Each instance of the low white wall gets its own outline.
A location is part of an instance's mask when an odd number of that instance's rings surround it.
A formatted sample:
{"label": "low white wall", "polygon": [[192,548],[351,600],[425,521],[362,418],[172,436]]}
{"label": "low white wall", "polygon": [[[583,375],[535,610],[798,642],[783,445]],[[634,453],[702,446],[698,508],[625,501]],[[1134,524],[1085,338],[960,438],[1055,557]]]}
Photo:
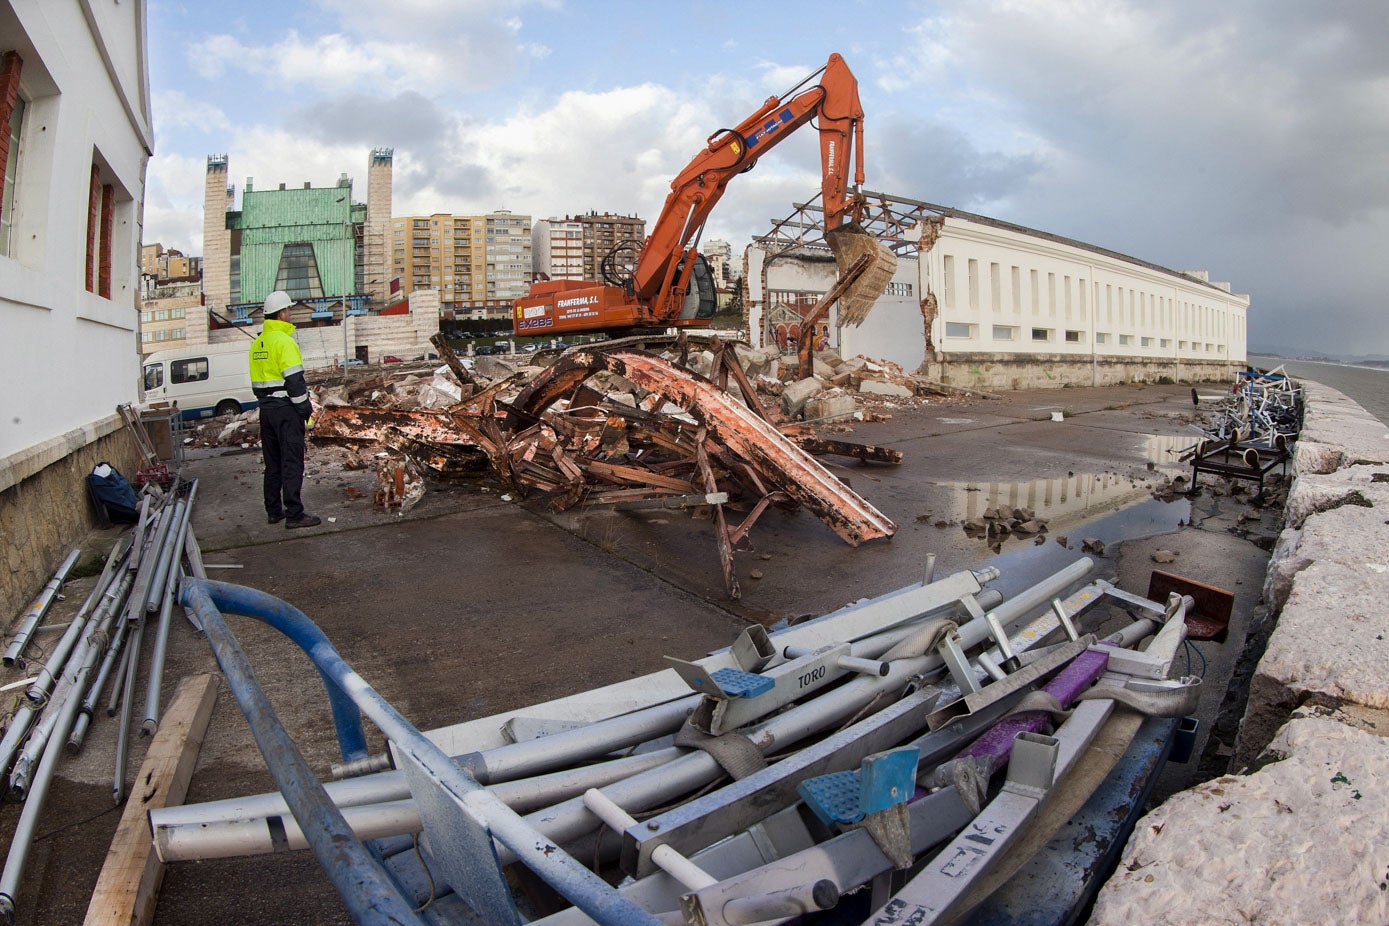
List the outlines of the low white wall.
{"label": "low white wall", "polygon": [[1159,919],[1168,923],[1389,923],[1389,862],[1380,850],[1389,840],[1389,739],[1389,541],[1389,429],[1342,393],[1307,382],[1306,421],[1294,455],[1295,479],[1288,497],[1285,528],[1271,559],[1265,593],[1277,622],[1255,673],[1237,745],[1236,762],[1245,768],[1174,796],[1139,821],[1114,875],[1101,891],[1090,923],[1116,926]]}

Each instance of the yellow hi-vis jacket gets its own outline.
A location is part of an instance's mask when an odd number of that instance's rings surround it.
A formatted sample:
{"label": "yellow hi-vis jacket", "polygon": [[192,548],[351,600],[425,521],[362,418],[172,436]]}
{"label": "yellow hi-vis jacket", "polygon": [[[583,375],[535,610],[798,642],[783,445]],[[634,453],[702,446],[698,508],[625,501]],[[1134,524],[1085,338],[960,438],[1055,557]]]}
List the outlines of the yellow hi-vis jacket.
{"label": "yellow hi-vis jacket", "polygon": [[265,322],[261,333],[252,344],[249,354],[249,373],[254,393],[263,407],[291,406],[306,420],[311,416],[311,406],[304,377],[304,369],[301,351],[293,337],[295,325],[269,317]]}

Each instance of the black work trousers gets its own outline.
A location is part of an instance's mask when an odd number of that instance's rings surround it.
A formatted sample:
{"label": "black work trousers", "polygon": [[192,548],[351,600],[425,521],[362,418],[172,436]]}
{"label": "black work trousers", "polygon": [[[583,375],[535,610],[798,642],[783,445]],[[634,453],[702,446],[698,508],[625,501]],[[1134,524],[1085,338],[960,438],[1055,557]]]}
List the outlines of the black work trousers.
{"label": "black work trousers", "polygon": [[264,502],[268,516],[284,515],[292,521],[304,515],[301,493],[304,470],[305,440],[305,422],[297,410],[290,404],[261,404],[259,410],[264,467]]}

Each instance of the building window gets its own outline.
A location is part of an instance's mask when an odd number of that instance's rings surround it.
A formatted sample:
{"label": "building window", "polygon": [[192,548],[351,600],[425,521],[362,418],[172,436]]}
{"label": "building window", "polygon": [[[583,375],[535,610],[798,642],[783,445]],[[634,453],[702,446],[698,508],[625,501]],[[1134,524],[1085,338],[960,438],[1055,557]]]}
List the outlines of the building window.
{"label": "building window", "polygon": [[17,95],[19,61],[18,56],[11,52],[4,56],[4,62],[0,70],[0,117],[10,92],[11,82],[11,62],[13,58],[13,104],[8,116],[7,125],[0,129],[0,139],[6,143],[3,157],[3,190],[0,194],[0,254],[13,255],[12,230],[15,212],[17,179],[19,174],[19,161],[21,130],[26,106],[25,101]]}
{"label": "building window", "polygon": [[996,341],[1011,341],[1015,339],[1016,328],[1012,326],[1000,325],[994,325],[992,328],[992,338]]}
{"label": "building window", "polygon": [[1097,332],[1095,335],[1095,344],[1107,344],[1109,337],[1108,333],[1102,332]]}
{"label": "building window", "polygon": [[1171,344],[1171,339],[1164,338],[1160,340],[1160,349],[1166,349],[1170,348]]}
{"label": "building window", "polygon": [[[1131,341],[1131,336],[1127,334],[1120,334],[1118,339],[1119,345],[1124,346],[1130,345]],[[1122,304],[1121,306],[1121,313],[1122,311]]]}
{"label": "building window", "polygon": [[885,291],[885,295],[902,296],[911,296],[913,293],[913,284],[909,282],[889,282]]}
{"label": "building window", "polygon": [[285,292],[295,299],[320,298],[325,296],[312,244],[305,242],[285,244],[282,251],[274,288]]}
{"label": "building window", "polygon": [[1140,340],[1140,346],[1146,348],[1152,346],[1153,339],[1150,337],[1142,337]]}
{"label": "building window", "polygon": [[1187,350],[1188,346],[1188,342],[1182,339],[1179,343],[1179,350],[1183,350],[1183,351]]}
{"label": "building window", "polygon": [[1079,330],[1066,330],[1065,335],[1066,342],[1071,343],[1081,343],[1083,339],[1083,332]]}
{"label": "building window", "polygon": [[170,384],[175,384],[204,381],[209,378],[209,362],[207,358],[197,358],[193,359],[170,361]]}
{"label": "building window", "polygon": [[1032,341],[1049,342],[1052,338],[1052,333],[1050,329],[1040,328],[1031,328],[1031,337]]}

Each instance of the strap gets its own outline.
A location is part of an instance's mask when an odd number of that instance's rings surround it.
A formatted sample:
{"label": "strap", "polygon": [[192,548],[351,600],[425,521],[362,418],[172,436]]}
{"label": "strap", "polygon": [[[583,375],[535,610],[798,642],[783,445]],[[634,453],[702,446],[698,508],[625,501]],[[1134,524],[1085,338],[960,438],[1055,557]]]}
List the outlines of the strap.
{"label": "strap", "polygon": [[1182,717],[1195,713],[1199,701],[1201,678],[1193,676],[1181,678],[1179,685],[1169,686],[1131,681],[1122,687],[1110,685],[1098,685],[1087,690],[1078,696],[1076,700],[1109,699],[1147,716],[1168,717]]}
{"label": "strap", "polygon": [[1022,713],[1039,712],[1048,714],[1055,725],[1063,722],[1071,716],[1071,711],[1065,709],[1054,695],[1042,689],[1038,689],[1030,692],[1022,698],[1015,707],[1004,716],[1009,717]]}
{"label": "strap", "polygon": [[740,780],[767,767],[767,762],[759,748],[746,735],[730,732],[715,736],[701,731],[687,721],[676,733],[674,740],[676,746],[698,749],[707,753],[735,780]]}

